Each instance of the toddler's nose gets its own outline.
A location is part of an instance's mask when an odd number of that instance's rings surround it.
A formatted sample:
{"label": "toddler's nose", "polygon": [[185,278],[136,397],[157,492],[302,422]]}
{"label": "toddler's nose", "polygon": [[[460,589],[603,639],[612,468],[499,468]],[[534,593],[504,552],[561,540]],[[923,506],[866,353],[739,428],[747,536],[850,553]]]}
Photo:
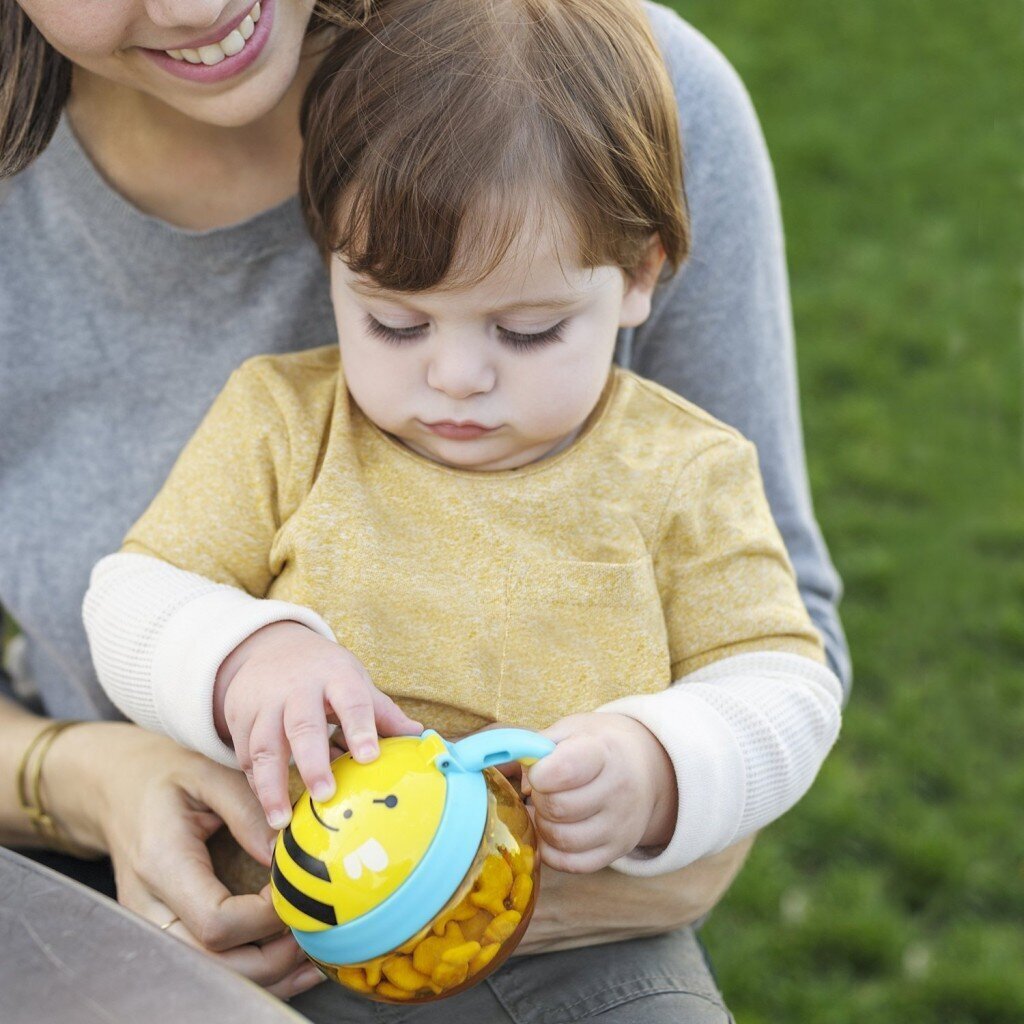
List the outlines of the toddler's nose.
{"label": "toddler's nose", "polygon": [[430,387],[456,399],[464,399],[476,394],[488,393],[494,387],[496,375],[493,365],[484,356],[453,345],[441,345],[433,355],[427,373],[427,382]]}

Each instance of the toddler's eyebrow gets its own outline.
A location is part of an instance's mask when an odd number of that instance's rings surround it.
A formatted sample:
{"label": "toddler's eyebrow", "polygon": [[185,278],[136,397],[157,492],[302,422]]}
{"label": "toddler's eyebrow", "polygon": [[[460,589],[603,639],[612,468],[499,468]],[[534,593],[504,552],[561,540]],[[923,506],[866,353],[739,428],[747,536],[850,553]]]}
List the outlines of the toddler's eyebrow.
{"label": "toddler's eyebrow", "polygon": [[554,297],[526,302],[513,303],[492,312],[499,314],[536,309],[555,310],[568,308],[578,304],[583,297],[578,295],[570,297]]}
{"label": "toddler's eyebrow", "polygon": [[[557,310],[569,308],[576,305],[585,298],[584,294],[572,296],[555,296],[514,303],[489,311],[495,315],[536,309]],[[406,305],[404,293],[390,291],[370,283],[354,281],[349,285],[354,291],[367,296],[392,301],[399,305]]]}

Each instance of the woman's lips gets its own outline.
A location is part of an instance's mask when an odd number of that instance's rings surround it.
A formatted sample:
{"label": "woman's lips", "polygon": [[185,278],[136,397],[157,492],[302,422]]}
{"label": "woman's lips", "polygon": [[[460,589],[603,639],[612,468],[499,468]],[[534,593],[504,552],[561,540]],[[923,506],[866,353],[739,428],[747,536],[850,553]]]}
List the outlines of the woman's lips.
{"label": "woman's lips", "polygon": [[424,423],[425,427],[432,432],[447,439],[460,440],[465,440],[477,438],[491,432],[496,428],[486,426],[470,421],[458,423],[451,421],[442,421],[434,423]]}
{"label": "woman's lips", "polygon": [[[163,70],[181,79],[206,84],[219,82],[241,73],[257,59],[265,46],[272,28],[274,17],[275,0],[262,0],[260,7],[260,18],[255,24],[252,36],[247,40],[241,51],[232,56],[226,56],[219,63],[212,65],[190,63],[184,60],[176,60],[163,50],[140,48],[141,52]],[[228,34],[235,29],[229,22],[224,34]],[[238,20],[239,25],[249,14],[248,10]],[[182,47],[189,50],[198,47]]]}
{"label": "woman's lips", "polygon": [[166,50],[180,49],[198,49],[203,46],[215,43],[223,39],[239,26],[252,11],[253,5],[251,5],[223,25],[211,30],[200,37],[185,43],[179,44],[173,47],[165,47]]}

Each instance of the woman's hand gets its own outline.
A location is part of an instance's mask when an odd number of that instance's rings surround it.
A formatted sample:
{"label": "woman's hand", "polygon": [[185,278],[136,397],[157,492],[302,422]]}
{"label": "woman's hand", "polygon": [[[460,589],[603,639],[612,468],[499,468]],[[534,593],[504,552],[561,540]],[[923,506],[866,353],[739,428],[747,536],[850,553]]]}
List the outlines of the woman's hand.
{"label": "woman's hand", "polygon": [[660,742],[642,724],[625,716],[609,713],[585,713],[565,717],[541,733],[557,743],[557,749],[523,771],[522,792],[531,799],[542,861],[558,871],[578,873],[598,871],[638,846],[665,844],[671,837],[677,813],[676,781],[671,762]]}
{"label": "woman's hand", "polygon": [[224,824],[249,855],[269,868],[274,833],[267,825],[243,775],[178,746],[173,741],[125,723],[89,723],[64,732],[47,756],[47,805],[77,843],[110,853],[120,903],[158,926],[178,918],[167,932],[211,955],[220,962],[286,1000],[324,980],[280,922],[270,902],[269,887],[258,894],[233,896],[214,874],[205,841]]}

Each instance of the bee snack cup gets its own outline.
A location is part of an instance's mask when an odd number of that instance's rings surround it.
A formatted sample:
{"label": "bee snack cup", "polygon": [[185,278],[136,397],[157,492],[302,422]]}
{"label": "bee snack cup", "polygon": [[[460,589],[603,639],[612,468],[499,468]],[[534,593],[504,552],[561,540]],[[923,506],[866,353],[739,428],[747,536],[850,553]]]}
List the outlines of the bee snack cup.
{"label": "bee snack cup", "polygon": [[509,957],[527,928],[538,894],[539,870],[534,826],[519,795],[494,765],[516,760],[529,764],[554,750],[553,742],[525,730],[495,728],[450,744],[431,729],[416,737],[382,738],[378,759],[362,765],[346,753],[331,764],[337,788],[333,798],[320,804],[306,790],[295,804],[291,824],[277,836],[271,878],[274,907],[309,957],[331,978],[373,1000],[396,1003],[419,1003],[454,995],[481,980]]}

